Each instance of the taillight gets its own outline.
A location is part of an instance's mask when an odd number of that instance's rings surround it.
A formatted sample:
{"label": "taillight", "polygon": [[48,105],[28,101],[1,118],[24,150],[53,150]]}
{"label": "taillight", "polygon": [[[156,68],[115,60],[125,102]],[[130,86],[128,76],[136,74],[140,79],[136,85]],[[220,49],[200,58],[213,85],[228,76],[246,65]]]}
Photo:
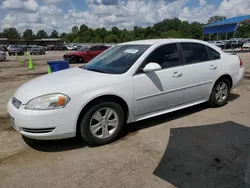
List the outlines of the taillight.
{"label": "taillight", "polygon": [[242,59],[239,57],[240,61],[240,68],[242,68],[244,66],[243,63]]}

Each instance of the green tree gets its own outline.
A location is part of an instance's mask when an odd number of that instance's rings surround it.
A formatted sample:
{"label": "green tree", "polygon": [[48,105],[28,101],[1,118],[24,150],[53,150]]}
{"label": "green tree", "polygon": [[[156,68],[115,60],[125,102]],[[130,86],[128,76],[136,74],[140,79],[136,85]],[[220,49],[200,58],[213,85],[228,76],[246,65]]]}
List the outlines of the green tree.
{"label": "green tree", "polygon": [[88,30],[88,27],[84,24],[83,23],[80,27],[79,32],[82,33]]}
{"label": "green tree", "polygon": [[104,28],[98,28],[93,32],[95,33],[95,37],[97,37],[97,35],[100,40],[100,42],[104,43],[105,41],[104,42],[105,37],[107,34],[107,30]]}
{"label": "green tree", "polygon": [[189,22],[185,21],[183,21],[180,26],[179,29],[180,34],[184,37],[188,38],[189,37],[189,33],[190,27]]}
{"label": "green tree", "polygon": [[202,27],[203,25],[197,22],[194,22],[190,24],[189,37],[195,39],[202,39],[203,32]]}
{"label": "green tree", "polygon": [[72,27],[72,34],[76,36],[77,36],[78,32],[78,28],[79,27],[76,26]]}
{"label": "green tree", "polygon": [[61,39],[65,39],[67,35],[67,33],[63,32],[65,33],[61,33],[60,36]]}
{"label": "green tree", "polygon": [[161,33],[161,36],[159,37],[164,38],[181,38],[182,37],[181,33],[172,29],[173,30],[171,30]]}
{"label": "green tree", "polygon": [[209,21],[208,19],[208,24],[211,24],[216,22],[221,21],[226,19],[226,17],[216,15],[212,17],[210,17]]}
{"label": "green tree", "polygon": [[49,37],[48,36],[46,32],[47,31],[41,30],[39,30],[36,35],[36,38],[40,39],[45,38]]}
{"label": "green tree", "polygon": [[22,38],[26,40],[33,40],[35,37],[32,30],[30,29],[26,29],[23,33]]}
{"label": "green tree", "polygon": [[59,38],[59,35],[57,31],[55,30],[53,30],[50,36],[52,38]]}
{"label": "green tree", "polygon": [[105,42],[110,43],[119,43],[120,42],[118,37],[116,37],[118,36],[114,34],[110,34],[105,37]]}
{"label": "green tree", "polygon": [[16,28],[6,28],[2,31],[4,32],[2,33],[5,38],[12,39],[19,39],[20,38],[20,34],[17,30]]}

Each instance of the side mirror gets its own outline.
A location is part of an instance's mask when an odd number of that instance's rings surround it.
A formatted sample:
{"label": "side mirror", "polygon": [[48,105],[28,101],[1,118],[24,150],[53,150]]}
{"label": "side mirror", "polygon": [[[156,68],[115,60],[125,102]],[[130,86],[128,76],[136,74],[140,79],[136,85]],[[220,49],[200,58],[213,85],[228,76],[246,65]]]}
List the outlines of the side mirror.
{"label": "side mirror", "polygon": [[87,53],[90,53],[90,50],[87,50]]}
{"label": "side mirror", "polygon": [[145,72],[151,72],[156,71],[162,69],[162,68],[159,64],[154,62],[152,62],[148,63],[143,69],[143,72],[147,73]]}

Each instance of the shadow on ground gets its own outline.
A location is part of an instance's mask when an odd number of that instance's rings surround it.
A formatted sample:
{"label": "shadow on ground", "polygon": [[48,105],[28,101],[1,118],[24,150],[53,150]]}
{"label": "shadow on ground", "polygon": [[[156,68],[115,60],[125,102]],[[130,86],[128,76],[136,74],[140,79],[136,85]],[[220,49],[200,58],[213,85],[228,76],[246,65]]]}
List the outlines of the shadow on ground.
{"label": "shadow on ground", "polygon": [[231,102],[239,98],[241,96],[239,94],[231,93],[228,98],[228,101]]}
{"label": "shadow on ground", "polygon": [[77,149],[86,147],[86,143],[75,138],[59,140],[36,140],[30,139],[26,137],[22,136],[24,141],[28,145],[32,148],[39,151],[48,152],[60,152],[64,151]]}
{"label": "shadow on ground", "polygon": [[250,143],[250,128],[244,126],[233,122],[226,122],[218,124],[206,125],[196,127],[178,128],[172,128],[170,131],[170,136],[168,144],[164,154],[158,166],[153,173],[155,175],[177,187],[186,188],[207,188],[222,187],[233,188],[250,187],[250,159],[249,155]]}

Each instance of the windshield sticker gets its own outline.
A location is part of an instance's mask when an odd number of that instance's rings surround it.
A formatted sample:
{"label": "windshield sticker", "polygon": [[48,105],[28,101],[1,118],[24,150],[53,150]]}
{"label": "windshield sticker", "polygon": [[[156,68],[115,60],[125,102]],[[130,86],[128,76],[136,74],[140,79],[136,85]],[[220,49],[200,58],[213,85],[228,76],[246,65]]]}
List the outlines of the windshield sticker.
{"label": "windshield sticker", "polygon": [[131,53],[134,54],[138,52],[140,50],[132,49],[127,49],[123,52],[127,53]]}

